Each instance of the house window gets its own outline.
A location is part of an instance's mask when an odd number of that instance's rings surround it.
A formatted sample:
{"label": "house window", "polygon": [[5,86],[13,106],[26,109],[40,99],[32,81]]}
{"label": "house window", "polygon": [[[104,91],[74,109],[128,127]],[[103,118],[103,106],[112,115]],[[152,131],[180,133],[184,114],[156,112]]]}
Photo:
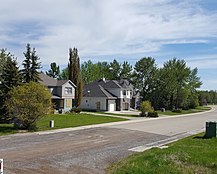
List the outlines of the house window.
{"label": "house window", "polygon": [[123,95],[126,95],[126,90],[124,90],[123,93]]}
{"label": "house window", "polygon": [[72,94],[72,88],[70,87],[65,87],[65,94]]}

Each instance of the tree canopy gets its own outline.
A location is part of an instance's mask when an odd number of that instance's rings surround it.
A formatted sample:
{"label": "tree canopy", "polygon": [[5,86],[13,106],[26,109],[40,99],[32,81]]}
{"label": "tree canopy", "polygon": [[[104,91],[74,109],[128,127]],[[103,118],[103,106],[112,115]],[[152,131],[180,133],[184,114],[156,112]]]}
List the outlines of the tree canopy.
{"label": "tree canopy", "polygon": [[15,124],[24,129],[35,129],[36,127],[36,121],[41,118],[43,117],[50,112],[52,106],[51,101],[51,95],[47,88],[35,82],[30,82],[21,86],[15,87],[9,92],[9,96],[10,96],[5,103],[7,108],[9,112],[9,117],[10,115],[11,119],[15,120]]}
{"label": "tree canopy", "polygon": [[69,59],[68,70],[68,74],[69,80],[71,80],[76,86],[75,98],[73,104],[76,108],[77,107],[80,105],[83,95],[83,84],[82,75],[80,69],[80,59],[78,55],[78,51],[75,47],[72,51],[72,48],[70,48],[69,51]]}

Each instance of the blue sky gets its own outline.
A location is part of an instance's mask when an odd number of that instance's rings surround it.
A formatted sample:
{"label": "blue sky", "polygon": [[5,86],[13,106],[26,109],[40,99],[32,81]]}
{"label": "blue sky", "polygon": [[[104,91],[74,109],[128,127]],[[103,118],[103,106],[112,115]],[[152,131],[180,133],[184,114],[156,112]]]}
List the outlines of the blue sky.
{"label": "blue sky", "polygon": [[193,68],[197,67],[203,84],[201,89],[212,89],[217,90],[217,0],[114,0],[39,0],[35,1],[31,0],[1,0],[0,11],[0,48],[6,48],[18,58],[20,65],[24,59],[23,54],[26,44],[29,43],[36,48],[37,53],[41,59],[42,64],[45,70],[51,62],[55,62],[62,66],[66,65],[68,60],[68,49],[71,47],[78,47],[81,63],[90,59],[94,62],[101,61],[112,61],[114,58],[121,62],[128,60],[132,65],[141,58],[149,56],[156,58],[156,63],[160,66],[168,60],[174,57],[185,59],[187,65]]}

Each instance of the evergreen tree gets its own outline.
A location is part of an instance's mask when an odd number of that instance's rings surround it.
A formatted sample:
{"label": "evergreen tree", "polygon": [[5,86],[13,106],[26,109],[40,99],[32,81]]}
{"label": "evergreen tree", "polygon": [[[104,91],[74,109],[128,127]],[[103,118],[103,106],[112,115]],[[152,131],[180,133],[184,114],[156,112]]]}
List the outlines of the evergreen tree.
{"label": "evergreen tree", "polygon": [[30,44],[27,44],[26,48],[27,48],[26,52],[24,52],[25,59],[22,64],[24,68],[22,71],[22,75],[23,79],[24,82],[29,83],[31,81],[38,82],[39,78],[39,72],[37,70],[41,68],[41,62],[38,62],[40,58],[36,55],[36,52],[34,47],[32,51],[31,48]]}
{"label": "evergreen tree", "polygon": [[19,71],[19,69],[17,65],[16,59],[10,55],[10,57],[7,57],[7,59],[3,67],[3,70],[1,76],[0,93],[0,116],[1,114],[6,122],[7,118],[7,110],[5,106],[5,102],[9,96],[8,94],[13,88],[14,87],[19,86],[21,83],[21,77]]}
{"label": "evergreen tree", "polygon": [[40,58],[36,54],[35,48],[33,48],[31,58],[31,66],[30,70],[31,74],[31,81],[36,82],[38,82],[40,80],[39,75],[40,73],[36,70],[39,70],[41,67],[41,62],[39,62]]}
{"label": "evergreen tree", "polygon": [[81,72],[80,67],[80,59],[78,55],[78,51],[75,47],[72,51],[72,48],[70,48],[69,51],[69,59],[68,70],[69,80],[71,80],[76,86],[75,99],[73,103],[74,106],[77,107],[80,105],[83,95],[83,84]]}
{"label": "evergreen tree", "polygon": [[57,66],[55,62],[54,62],[50,64],[51,69],[47,71],[46,72],[47,75],[54,78],[55,79],[60,79],[60,70],[59,66]]}
{"label": "evergreen tree", "polygon": [[0,83],[1,81],[1,75],[3,71],[4,64],[6,63],[7,59],[7,58],[12,56],[10,52],[8,52],[7,54],[6,49],[1,49],[0,52]]}

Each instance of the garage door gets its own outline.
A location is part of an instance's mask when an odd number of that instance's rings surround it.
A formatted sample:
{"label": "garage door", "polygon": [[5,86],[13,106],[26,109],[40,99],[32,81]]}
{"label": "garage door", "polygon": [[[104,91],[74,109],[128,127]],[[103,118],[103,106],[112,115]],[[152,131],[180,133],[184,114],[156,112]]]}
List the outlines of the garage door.
{"label": "garage door", "polygon": [[110,105],[109,103],[109,111],[115,111],[115,104],[111,103]]}

